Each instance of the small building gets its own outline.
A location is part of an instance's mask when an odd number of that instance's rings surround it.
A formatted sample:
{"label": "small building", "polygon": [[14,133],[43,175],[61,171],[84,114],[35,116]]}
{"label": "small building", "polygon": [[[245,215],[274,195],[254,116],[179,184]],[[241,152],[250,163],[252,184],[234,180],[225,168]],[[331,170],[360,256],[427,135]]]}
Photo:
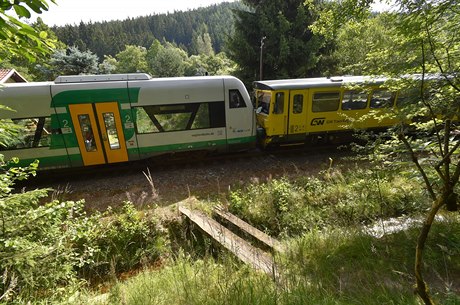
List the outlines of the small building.
{"label": "small building", "polygon": [[0,84],[5,83],[12,83],[27,82],[27,80],[22,76],[14,69],[0,69]]}

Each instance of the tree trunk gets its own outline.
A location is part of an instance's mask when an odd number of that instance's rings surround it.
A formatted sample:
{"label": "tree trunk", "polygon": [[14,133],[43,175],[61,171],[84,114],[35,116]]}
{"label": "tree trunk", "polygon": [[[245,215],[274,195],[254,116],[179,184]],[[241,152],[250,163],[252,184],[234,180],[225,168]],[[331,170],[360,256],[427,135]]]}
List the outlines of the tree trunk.
{"label": "tree trunk", "polygon": [[429,294],[428,288],[423,278],[422,272],[423,266],[423,252],[427,238],[429,233],[435,217],[441,206],[444,204],[448,197],[443,194],[441,198],[434,202],[425,220],[422,228],[419,235],[416,248],[415,266],[416,288],[417,293],[423,301],[425,305],[432,305],[434,304]]}
{"label": "tree trunk", "polygon": [[452,192],[447,199],[446,204],[446,209],[449,211],[453,212],[458,211],[458,196],[457,194]]}

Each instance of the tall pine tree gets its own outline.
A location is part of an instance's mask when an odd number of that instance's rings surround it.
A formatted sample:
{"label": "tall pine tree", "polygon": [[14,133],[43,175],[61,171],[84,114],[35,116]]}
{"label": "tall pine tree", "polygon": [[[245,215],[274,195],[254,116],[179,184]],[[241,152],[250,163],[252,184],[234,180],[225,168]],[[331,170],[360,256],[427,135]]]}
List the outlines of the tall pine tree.
{"label": "tall pine tree", "polygon": [[323,45],[323,39],[310,31],[309,27],[314,21],[315,17],[304,4],[305,0],[243,0],[249,9],[236,11],[235,33],[229,40],[228,47],[229,57],[240,65],[239,76],[247,82],[260,78],[260,62],[261,42],[263,38],[263,79],[294,78],[312,76],[315,67],[319,59],[320,51]]}

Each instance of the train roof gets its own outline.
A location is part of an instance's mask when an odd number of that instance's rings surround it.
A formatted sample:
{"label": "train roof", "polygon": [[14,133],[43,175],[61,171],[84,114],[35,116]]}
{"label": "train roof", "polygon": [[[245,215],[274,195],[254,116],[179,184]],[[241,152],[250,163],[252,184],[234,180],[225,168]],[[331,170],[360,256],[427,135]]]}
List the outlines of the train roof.
{"label": "train roof", "polygon": [[219,80],[232,79],[237,79],[234,77],[229,75],[213,76],[199,76],[177,77],[170,77],[154,78],[145,73],[131,73],[127,74],[118,74],[96,75],[82,75],[60,76],[53,81],[34,82],[22,83],[9,83],[1,84],[1,86],[6,88],[10,87],[12,88],[37,87],[72,84],[90,84],[103,83],[107,84],[123,82],[135,83],[142,82],[155,83],[161,85],[166,83],[185,84],[189,83],[192,84],[197,81]]}
{"label": "train roof", "polygon": [[340,87],[346,85],[366,83],[379,84],[383,83],[388,79],[381,77],[359,76],[339,76],[335,77],[310,78],[294,79],[289,79],[258,81],[254,81],[253,84],[254,89],[267,90],[290,90],[311,88],[328,87]]}

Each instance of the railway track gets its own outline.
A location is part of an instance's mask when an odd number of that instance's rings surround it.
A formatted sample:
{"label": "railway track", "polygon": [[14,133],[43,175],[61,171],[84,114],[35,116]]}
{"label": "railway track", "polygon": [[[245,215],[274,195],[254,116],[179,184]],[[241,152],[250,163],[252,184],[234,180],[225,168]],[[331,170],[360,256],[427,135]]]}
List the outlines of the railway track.
{"label": "railway track", "polygon": [[209,156],[205,158],[198,158],[194,156],[177,154],[173,156],[157,158],[135,162],[68,170],[57,170],[41,172],[34,178],[20,185],[19,188],[31,189],[36,188],[51,188],[55,190],[49,197],[60,200],[74,200],[85,199],[88,210],[104,210],[109,206],[116,207],[121,205],[124,201],[129,201],[141,208],[150,204],[166,205],[183,200],[191,195],[206,199],[207,198],[225,197],[229,190],[245,186],[250,183],[262,182],[272,178],[278,178],[284,176],[292,177],[315,174],[328,167],[332,158],[337,164],[353,153],[348,150],[340,150],[335,146],[323,146],[321,147],[293,147],[272,151],[265,151],[255,150],[239,154]]}

